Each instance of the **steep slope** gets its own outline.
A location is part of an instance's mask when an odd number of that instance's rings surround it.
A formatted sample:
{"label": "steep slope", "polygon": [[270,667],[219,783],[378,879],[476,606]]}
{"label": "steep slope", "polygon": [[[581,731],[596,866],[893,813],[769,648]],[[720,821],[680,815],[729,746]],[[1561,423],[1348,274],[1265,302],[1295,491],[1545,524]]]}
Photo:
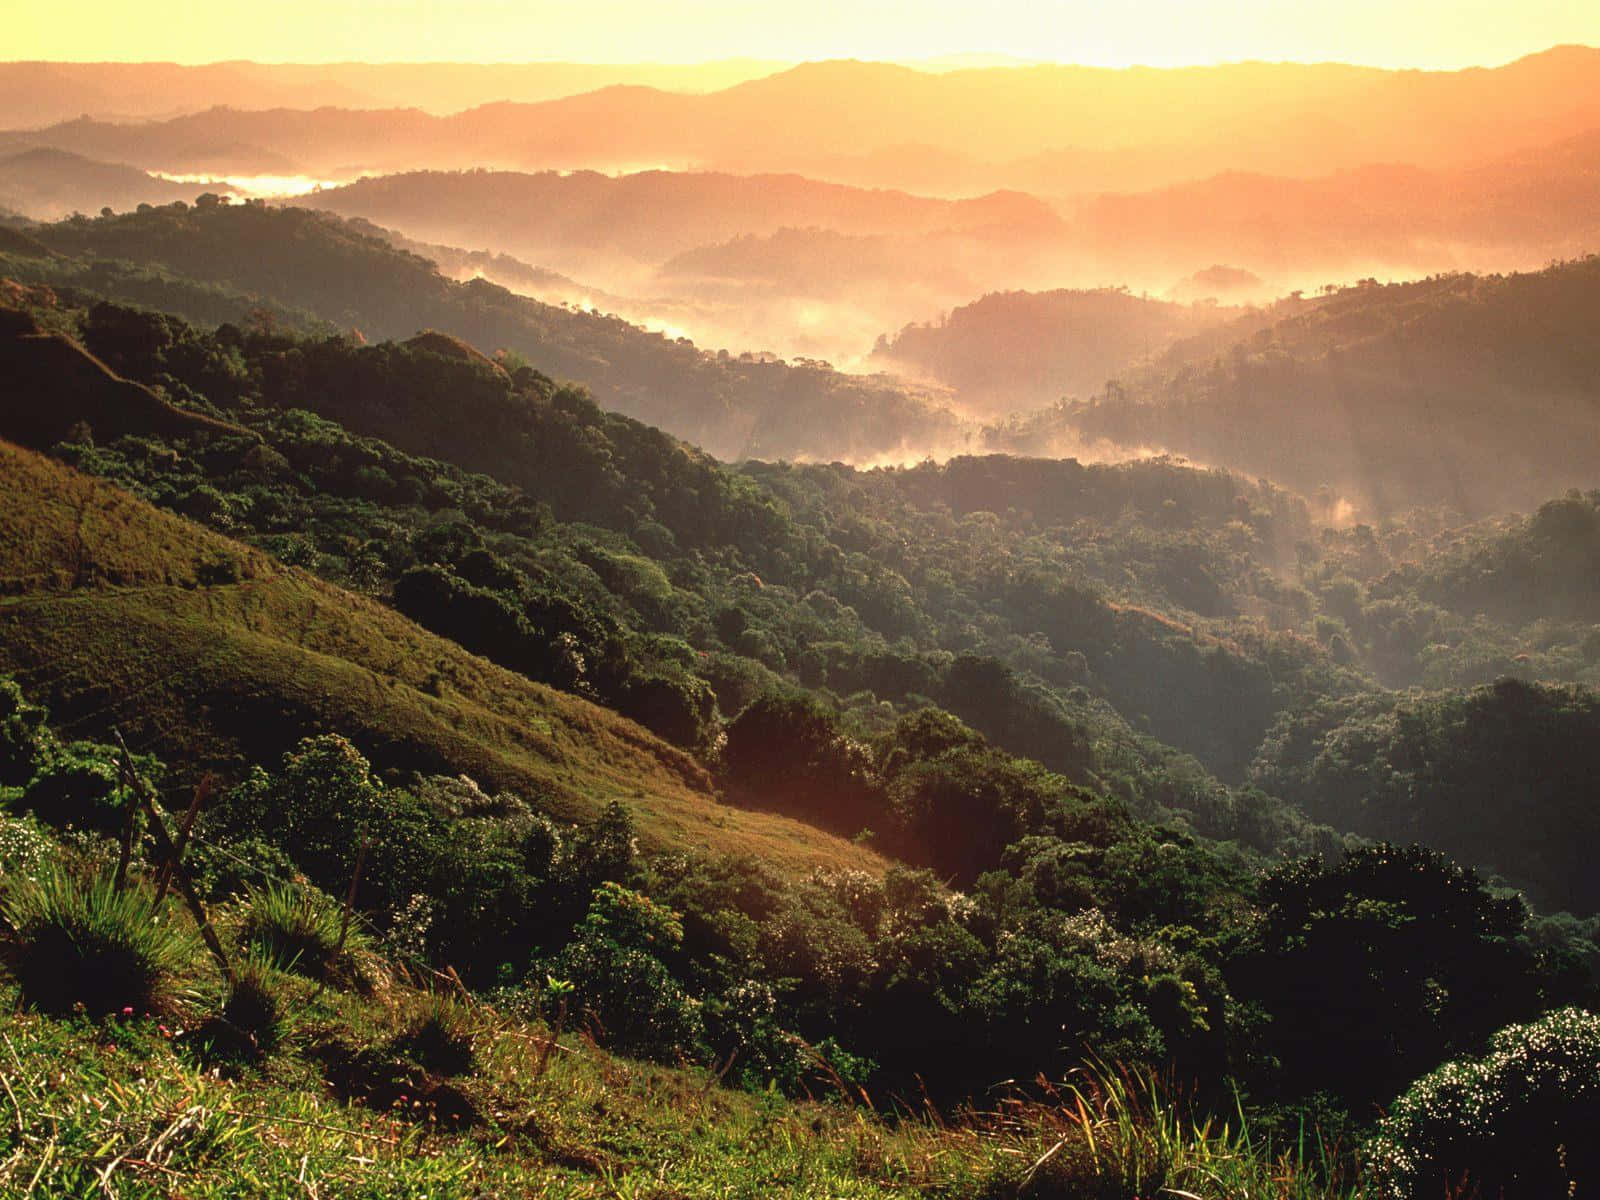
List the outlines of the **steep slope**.
{"label": "steep slope", "polygon": [[[80,421],[103,438],[132,433],[150,433],[173,436],[204,431],[249,435],[240,427],[176,408],[148,388],[121,378],[77,343],[59,334],[43,331],[31,317],[14,309],[0,308],[0,403],[4,403],[4,437],[41,449],[63,439]],[[50,403],[30,403],[30,399],[47,395]]]}
{"label": "steep slope", "polygon": [[754,855],[792,871],[823,863],[873,869],[881,861],[868,852],[788,819],[722,807],[709,793],[707,777],[692,759],[610,712],[495,667],[385,609],[168,514],[8,442],[0,450],[0,668],[17,673],[74,734],[121,729],[131,744],[191,770],[273,758],[305,734],[344,731],[386,769],[466,772],[489,786],[519,790],[564,819],[589,820],[608,800],[621,799],[634,811],[643,837],[659,848],[702,846]]}

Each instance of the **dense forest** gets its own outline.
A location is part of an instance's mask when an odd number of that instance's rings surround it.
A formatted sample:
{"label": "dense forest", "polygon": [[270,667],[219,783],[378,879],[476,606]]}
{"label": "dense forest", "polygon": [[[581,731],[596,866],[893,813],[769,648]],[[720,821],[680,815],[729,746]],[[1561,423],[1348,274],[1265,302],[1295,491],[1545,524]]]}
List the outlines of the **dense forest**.
{"label": "dense forest", "polygon": [[[431,263],[325,214],[202,202],[27,228],[0,241],[0,673],[0,863],[30,882],[5,892],[8,969],[30,1010],[16,1032],[39,1055],[77,1035],[37,1011],[103,1016],[167,1089],[194,1069],[284,1107],[297,1079],[391,1114],[385,1147],[431,1144],[454,1189],[551,1170],[598,1178],[647,1152],[595,1134],[597,1118],[630,1104],[630,1138],[711,1139],[757,1119],[796,1123],[779,1174],[812,1160],[823,1190],[914,1187],[949,1195],[1124,1195],[1198,1185],[1192,1156],[1224,1156],[1245,1191],[1272,1177],[1296,1195],[1421,1195],[1448,1170],[1522,1186],[1592,1170],[1579,1136],[1594,1103],[1528,1088],[1492,1114],[1501,1151],[1473,1159],[1471,1079],[1541,1078],[1600,1050],[1596,1003],[1600,898],[1585,870],[1600,672],[1600,494],[1491,473],[1474,505],[1421,479],[1370,523],[1328,520],[1337,497],[1286,466],[1282,484],[1160,456],[1110,465],[993,453],[892,468],[756,460],[761,436],[801,446],[845,410],[869,450],[913,419],[955,421],[884,382],[729,356],[442,276]],[[1096,401],[989,431],[1024,442],[1060,420],[1112,437],[1191,409],[1170,398],[1210,377],[1224,409],[1260,372],[1414,370],[1413,401],[1448,348],[1569,399],[1587,363],[1566,319],[1504,320],[1528,296],[1585,296],[1593,260],[1538,274],[1350,290],[1231,317],[1151,358]],[[187,925],[145,922],[170,826],[203,787],[185,879],[217,916],[230,975],[213,979]],[[111,989],[61,927],[164,932]],[[622,1096],[649,1061],[662,1094],[746,1088],[693,1131],[656,1126],[689,1102]],[[1181,1107],[1189,1116],[1137,1180],[1094,1148],[1116,1127],[1127,1155]],[[549,1069],[601,1107],[509,1116]],[[755,428],[732,465],[682,439],[734,412]],[[837,1103],[900,1164],[842,1151]],[[1077,1084],[1080,1120],[1055,1086],[1090,1057],[1104,1069]],[[279,1151],[236,1129],[267,1178],[288,1170]],[[513,1069],[488,1049],[521,1038],[542,1056]],[[357,875],[360,922],[339,934],[339,898]],[[1491,514],[1516,487],[1533,496],[1527,518]],[[73,1071],[125,1069],[74,1049]],[[57,1171],[24,1137],[18,1161]]]}
{"label": "dense forest", "polygon": [[1596,368],[1592,323],[1600,281],[1600,258],[1590,256],[1530,273],[1482,276],[1454,274],[1385,286],[1372,281],[1317,297],[1292,297],[1265,311],[1175,344],[1151,362],[1121,375],[1093,396],[1063,403],[1002,429],[994,444],[1021,452],[1042,449],[1060,432],[1132,446],[1152,446],[1271,478],[1308,496],[1323,495],[1371,517],[1399,516],[1414,507],[1446,507],[1471,517],[1532,508],[1567,488],[1593,486],[1591,448],[1600,425],[1591,390]]}

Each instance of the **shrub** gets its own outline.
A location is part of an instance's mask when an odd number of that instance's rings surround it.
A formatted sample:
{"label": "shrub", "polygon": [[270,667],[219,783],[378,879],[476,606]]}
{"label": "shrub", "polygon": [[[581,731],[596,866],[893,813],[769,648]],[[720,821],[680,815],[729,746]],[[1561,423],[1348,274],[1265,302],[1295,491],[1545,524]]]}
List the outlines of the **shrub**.
{"label": "shrub", "polygon": [[284,1025],[279,965],[267,955],[253,950],[234,961],[234,980],[220,1011],[194,1031],[193,1039],[204,1059],[237,1062],[255,1062],[275,1048],[281,1038]]}
{"label": "shrub", "polygon": [[269,956],[291,970],[318,980],[331,980],[341,962],[366,945],[366,937],[352,925],[340,950],[341,912],[329,898],[308,888],[275,885],[253,892],[240,931],[240,942],[255,952]]}
{"label": "shrub", "polygon": [[46,726],[47,714],[46,709],[29,703],[18,685],[9,677],[0,677],[0,786],[25,786],[33,776],[41,759],[54,740]]}
{"label": "shrub", "polygon": [[659,956],[675,956],[683,941],[680,915],[610,881],[597,890],[587,915],[577,928],[575,939],[554,959],[553,973],[572,982],[580,1006],[601,1026],[607,1044],[618,1053],[670,1062],[693,1048],[702,1037],[700,1009]]}
{"label": "shrub", "polygon": [[115,748],[91,742],[73,742],[41,756],[36,771],[22,798],[22,807],[35,813],[44,821],[55,827],[73,826],[113,836],[123,826],[128,798],[120,780],[119,756]]}
{"label": "shrub", "polygon": [[187,969],[203,953],[191,928],[158,911],[148,893],[133,888],[118,892],[109,877],[83,883],[57,868],[13,884],[4,899],[4,913],[20,940],[17,974],[25,996],[42,1009],[63,1013],[80,1005],[97,1016],[130,1008],[140,1013],[169,1010],[181,995],[180,985]]}
{"label": "shrub", "polygon": [[1457,1059],[1422,1077],[1400,1096],[1363,1150],[1373,1197],[1397,1200],[1453,1194],[1472,1196],[1562,1196],[1589,1189],[1600,1176],[1600,1151],[1593,1134],[1600,1125],[1600,1015],[1568,1007],[1531,1023],[1509,1026],[1495,1035],[1484,1057]]}
{"label": "shrub", "polygon": [[391,809],[377,780],[373,779],[369,763],[349,741],[334,734],[303,739],[292,753],[285,755],[281,771],[274,776],[257,770],[230,792],[218,816],[226,815],[230,835],[239,839],[259,838],[282,847],[311,880],[322,887],[341,888],[350,880],[359,845],[368,837],[380,834]]}
{"label": "shrub", "polygon": [[8,875],[30,875],[35,873],[53,857],[56,851],[55,844],[32,817],[15,818],[0,814],[0,871]]}

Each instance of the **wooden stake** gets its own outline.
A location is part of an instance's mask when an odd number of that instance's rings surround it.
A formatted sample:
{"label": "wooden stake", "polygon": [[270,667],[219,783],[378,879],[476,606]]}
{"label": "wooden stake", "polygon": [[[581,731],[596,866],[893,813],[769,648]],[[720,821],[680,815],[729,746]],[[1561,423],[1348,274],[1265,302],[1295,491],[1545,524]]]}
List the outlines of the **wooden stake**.
{"label": "wooden stake", "polygon": [[[202,937],[219,966],[226,981],[231,987],[235,980],[231,965],[217,935],[211,926],[203,905],[188,876],[178,861],[177,850],[149,793],[135,775],[133,778],[139,798],[142,803],[161,854],[168,860],[174,863],[173,876],[198,926]],[[124,755],[130,757],[121,736],[118,732],[117,739],[123,750]]]}
{"label": "wooden stake", "polygon": [[214,786],[213,776],[207,774],[200,782],[195,789],[191,802],[181,821],[174,847],[174,856],[165,860],[158,873],[155,902],[158,907],[165,897],[175,872],[181,862],[194,821]]}
{"label": "wooden stake", "polygon": [[371,836],[364,837],[359,847],[351,882],[345,899],[339,939],[332,959],[337,962],[344,948],[353,911],[354,900],[362,873],[365,859],[371,842]]}

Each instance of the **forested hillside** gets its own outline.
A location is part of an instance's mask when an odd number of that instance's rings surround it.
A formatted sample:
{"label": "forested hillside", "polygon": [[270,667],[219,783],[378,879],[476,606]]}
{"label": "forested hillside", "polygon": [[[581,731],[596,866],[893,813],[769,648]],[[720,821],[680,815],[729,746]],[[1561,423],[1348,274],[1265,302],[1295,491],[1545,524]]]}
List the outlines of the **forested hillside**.
{"label": "forested hillside", "polygon": [[1213,304],[1186,306],[1133,296],[1125,289],[1108,288],[1090,291],[1014,292],[992,294],[955,309],[937,324],[909,325],[892,337],[881,338],[872,357],[888,369],[932,378],[955,389],[964,406],[995,415],[1055,404],[1064,398],[1099,394],[1108,380],[1122,375],[1134,364],[1154,356],[1199,329],[1224,324],[1236,311]]}
{"label": "forested hillside", "polygon": [[[30,235],[74,263],[10,261],[5,270],[17,278],[55,284],[72,283],[202,320],[242,322],[264,300],[272,310],[308,310],[340,329],[373,338],[408,337],[429,327],[536,362],[553,375],[585,384],[607,406],[654,423],[726,459],[750,456],[823,459],[902,454],[904,447],[959,442],[962,432],[956,418],[924,397],[890,381],[842,375],[820,364],[793,365],[762,355],[715,354],[609,317],[543,304],[482,280],[458,284],[440,277],[432,264],[330,218],[301,209],[208,203],[35,227]],[[202,308],[187,284],[164,289],[148,280],[151,271],[171,273],[233,294],[231,316],[218,315],[216,295],[207,292]]]}
{"label": "forested hillside", "polygon": [[1000,444],[1021,450],[1045,445],[1060,430],[1126,445],[1153,446],[1271,478],[1308,496],[1342,499],[1366,516],[1395,516],[1414,506],[1443,505],[1473,517],[1533,507],[1568,487],[1592,488],[1598,481],[1593,451],[1600,428],[1594,315],[1600,302],[1600,258],[1588,257],[1534,273],[1499,276],[1449,275],[1401,285],[1369,283],[1311,299],[1292,298],[1236,330],[1222,329],[1174,347],[1151,367],[1126,374],[1093,398],[1065,404],[1001,436]]}
{"label": "forested hillside", "polygon": [[[1360,1150],[1374,1114],[1425,1072],[1477,1051],[1495,1030],[1595,996],[1593,897],[1574,861],[1546,848],[1583,845],[1587,767],[1549,720],[1580,728],[1594,700],[1582,687],[1400,697],[1377,688],[1361,623],[1387,574],[1463,623],[1476,608],[1578,626],[1591,501],[1558,500],[1529,523],[1435,531],[1460,549],[1418,575],[1401,565],[1419,526],[1320,534],[1302,500],[1272,485],[1160,459],[1109,466],[991,456],[881,470],[752,462],[734,469],[523,364],[435,330],[374,345],[287,309],[210,326],[97,298],[96,280],[239,306],[240,293],[161,270],[11,256],[58,287],[8,281],[0,433],[46,452],[5,449],[0,618],[10,683],[0,689],[8,837],[71,876],[118,829],[115,732],[130,739],[149,778],[185,786],[211,768],[220,790],[197,825],[196,869],[242,947],[281,920],[241,860],[334,894],[366,844],[363,951],[458,976],[501,1022],[584,1013],[591,1039],[580,1052],[703,1064],[748,1087],[906,1096],[944,1111],[1004,1080],[1061,1075],[1084,1056],[1193,1079],[1196,1111],[1214,1111],[1242,1087],[1263,1130],[1311,1126],[1329,1149],[1292,1167],[1306,1196],[1357,1171],[1400,1171]],[[420,1094],[496,1131],[510,1080],[483,1061],[439,1058],[392,1016],[333,999],[318,1036],[295,1017],[229,1052],[322,1079],[347,1100]],[[562,1159],[548,1139],[508,1129],[498,1146],[441,1141],[477,1177]],[[1435,852],[1345,836],[1433,839],[1568,914],[1540,912]],[[1521,763],[1543,770],[1517,793],[1539,843],[1508,837],[1492,795]],[[1554,586],[1549,607],[1493,599],[1519,549]],[[252,987],[282,991],[342,953],[312,940],[322,958],[256,967]],[[939,1152],[1007,1194],[1018,1174],[951,1146]],[[1266,1170],[1267,1141],[1241,1134],[1229,1170]],[[41,920],[12,908],[22,962]],[[1473,796],[1474,823],[1446,828],[1457,794]],[[1380,749],[1353,767],[1330,748],[1366,741]]]}

